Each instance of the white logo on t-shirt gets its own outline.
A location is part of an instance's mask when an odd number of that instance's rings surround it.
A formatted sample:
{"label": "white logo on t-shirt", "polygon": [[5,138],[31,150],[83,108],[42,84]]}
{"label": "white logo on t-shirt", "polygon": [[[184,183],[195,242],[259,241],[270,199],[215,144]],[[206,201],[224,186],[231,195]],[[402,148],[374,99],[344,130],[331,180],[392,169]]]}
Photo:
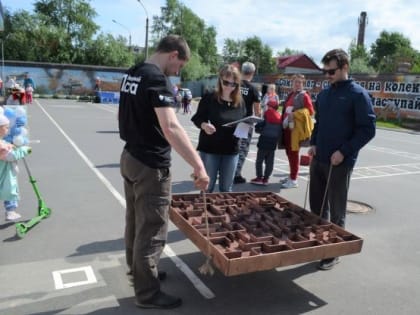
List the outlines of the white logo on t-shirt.
{"label": "white logo on t-shirt", "polygon": [[123,81],[121,87],[121,92],[130,93],[128,94],[136,95],[137,93],[138,86],[141,80],[141,77],[136,77],[128,76],[126,73],[123,77]]}

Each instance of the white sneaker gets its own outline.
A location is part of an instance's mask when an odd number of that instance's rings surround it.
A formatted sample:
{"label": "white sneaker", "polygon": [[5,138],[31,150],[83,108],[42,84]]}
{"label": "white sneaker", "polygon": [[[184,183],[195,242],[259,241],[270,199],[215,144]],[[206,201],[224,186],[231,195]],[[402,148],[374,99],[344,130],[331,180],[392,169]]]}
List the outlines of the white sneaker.
{"label": "white sneaker", "polygon": [[281,188],[286,188],[284,189],[292,188],[296,188],[298,187],[298,183],[297,180],[292,180],[290,179],[285,182],[281,184]]}
{"label": "white sneaker", "polygon": [[21,215],[15,211],[6,211],[6,221],[13,221],[17,220],[21,218]]}
{"label": "white sneaker", "polygon": [[288,177],[286,177],[280,180],[280,184],[283,184],[290,180],[290,178]]}

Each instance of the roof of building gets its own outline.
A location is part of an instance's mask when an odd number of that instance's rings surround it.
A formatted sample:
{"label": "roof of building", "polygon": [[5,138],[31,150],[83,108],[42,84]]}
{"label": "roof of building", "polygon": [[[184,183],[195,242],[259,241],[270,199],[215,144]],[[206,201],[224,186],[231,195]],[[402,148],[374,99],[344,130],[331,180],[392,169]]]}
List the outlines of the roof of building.
{"label": "roof of building", "polygon": [[277,68],[280,69],[284,69],[287,67],[303,68],[308,69],[313,69],[320,70],[320,69],[316,63],[310,58],[305,54],[297,54],[299,55],[294,55],[279,57],[277,59]]}

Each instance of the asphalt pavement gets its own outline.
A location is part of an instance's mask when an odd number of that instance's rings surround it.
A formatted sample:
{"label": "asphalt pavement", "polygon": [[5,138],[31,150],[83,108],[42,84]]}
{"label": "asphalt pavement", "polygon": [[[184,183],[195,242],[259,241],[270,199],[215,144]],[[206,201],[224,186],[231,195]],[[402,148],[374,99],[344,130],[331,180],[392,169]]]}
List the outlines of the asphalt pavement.
{"label": "asphalt pavement", "polygon": [[[352,178],[349,199],[369,205],[373,209],[364,213],[348,213],[346,229],[364,239],[361,253],[342,257],[340,264],[330,271],[319,271],[315,262],[229,277],[217,271],[213,276],[201,275],[197,269],[205,262],[205,256],[171,223],[168,243],[161,261],[161,268],[167,271],[169,277],[161,284],[164,291],[181,296],[184,302],[180,308],[169,310],[142,310],[134,307],[133,290],[126,278],[123,235],[124,225],[124,197],[119,167],[119,159],[123,144],[119,139],[117,123],[117,106],[64,100],[38,99],[28,107],[29,132],[33,153],[26,159],[43,200],[52,210],[51,216],[43,220],[22,238],[17,237],[14,224],[3,221],[5,216],[0,216],[0,315],[44,314],[202,314],[327,314],[418,314],[420,309],[420,257],[419,228],[420,134],[415,132],[398,132],[379,129],[375,138],[362,150]],[[275,172],[268,187],[259,187],[246,183],[234,186],[235,191],[272,191],[304,207],[308,170],[305,166],[300,169],[298,189],[280,189],[279,181],[288,174],[287,159],[283,150],[276,152]],[[24,167],[20,164],[19,180],[21,192],[20,212],[27,221],[37,215],[38,203]],[[173,152],[173,193],[196,193],[189,177],[192,169]],[[254,137],[243,174],[248,180],[255,177],[256,137]],[[198,131],[190,122],[190,115],[177,114],[193,142],[197,143]]]}

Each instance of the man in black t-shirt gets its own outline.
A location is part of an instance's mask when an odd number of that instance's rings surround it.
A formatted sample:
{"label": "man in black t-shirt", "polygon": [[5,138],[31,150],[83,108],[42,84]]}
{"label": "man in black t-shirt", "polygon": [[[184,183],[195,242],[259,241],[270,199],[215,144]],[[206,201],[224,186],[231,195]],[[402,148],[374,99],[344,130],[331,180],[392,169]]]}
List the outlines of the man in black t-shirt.
{"label": "man in black t-shirt", "polygon": [[[242,97],[244,100],[247,112],[246,116],[256,115],[257,116],[261,116],[260,107],[260,95],[256,87],[251,84],[251,81],[254,75],[256,69],[254,64],[250,62],[243,63],[241,69],[242,75],[241,88],[240,86]],[[250,143],[252,138],[253,128],[250,128],[248,135],[248,138],[241,138],[239,141],[239,158],[235,174],[234,181],[235,184],[245,183],[246,179],[241,175],[243,165],[248,154],[249,150]]]}
{"label": "man in black t-shirt", "polygon": [[126,260],[129,270],[128,274],[132,276],[137,306],[143,308],[172,308],[181,305],[181,299],[167,294],[160,290],[160,281],[164,276],[163,272],[158,273],[158,263],[167,238],[168,215],[171,198],[171,146],[175,149],[193,169],[194,183],[199,190],[207,190],[209,178],[199,156],[179,122],[173,109],[174,99],[172,88],[167,76],[177,75],[190,56],[190,50],[184,39],[175,35],[169,35],[160,41],[154,54],[144,62],[134,66],[127,71],[122,80],[120,92],[119,114],[118,112],[120,138],[126,142],[121,156],[120,169],[123,178],[126,203],[126,223],[125,232]]}

